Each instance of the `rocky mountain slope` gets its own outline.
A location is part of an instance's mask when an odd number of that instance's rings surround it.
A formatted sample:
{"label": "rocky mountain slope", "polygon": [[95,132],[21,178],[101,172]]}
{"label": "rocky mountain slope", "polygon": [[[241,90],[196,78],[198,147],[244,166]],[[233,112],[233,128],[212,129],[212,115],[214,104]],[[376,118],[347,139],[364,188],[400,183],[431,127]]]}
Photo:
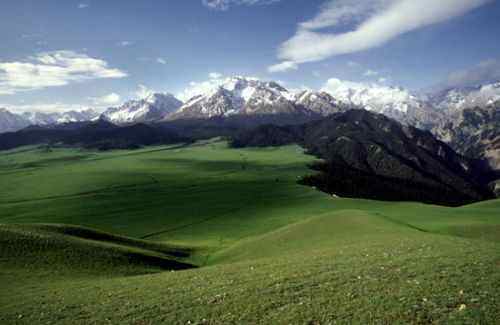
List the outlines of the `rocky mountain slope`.
{"label": "rocky mountain slope", "polygon": [[457,118],[450,120],[434,129],[434,132],[441,138],[449,142],[451,146],[461,153],[470,157],[487,160],[494,169],[500,170],[500,100],[485,107],[476,107],[464,109],[457,113]]}
{"label": "rocky mountain slope", "polygon": [[437,94],[430,98],[430,102],[434,105],[435,109],[443,114],[444,118],[432,128],[432,132],[439,138],[449,144],[457,151],[472,158],[485,160],[493,170],[500,170],[500,82],[480,85],[474,87],[450,89]]}

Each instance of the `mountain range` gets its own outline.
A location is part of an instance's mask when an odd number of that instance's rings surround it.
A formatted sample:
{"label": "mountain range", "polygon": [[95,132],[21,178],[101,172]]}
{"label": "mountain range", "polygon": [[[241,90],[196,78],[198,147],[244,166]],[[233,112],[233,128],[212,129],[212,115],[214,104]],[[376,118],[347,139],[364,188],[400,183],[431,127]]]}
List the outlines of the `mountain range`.
{"label": "mountain range", "polygon": [[99,115],[110,122],[119,125],[147,122],[154,122],[181,119],[199,119],[234,115],[297,114],[324,116],[354,108],[359,108],[383,114],[400,122],[429,130],[444,122],[458,118],[464,109],[491,105],[500,100],[500,82],[468,87],[447,89],[430,95],[418,96],[403,88],[374,84],[359,83],[330,79],[320,91],[306,90],[289,90],[275,82],[266,82],[253,78],[237,76],[220,80],[212,80],[207,87],[183,102],[170,93],[153,93],[142,99],[129,101],[120,106],[107,109],[101,115],[92,110],[78,112],[48,113],[34,112],[19,114],[12,113],[5,109],[0,110],[0,133],[18,130],[29,125],[45,125],[84,121],[96,119]]}
{"label": "mountain range", "polygon": [[[265,114],[283,114],[289,113],[316,114],[324,116],[351,108],[362,108],[376,113],[380,113],[404,123],[426,129],[430,129],[449,117],[456,117],[465,109],[475,107],[485,107],[493,104],[500,99],[500,82],[485,84],[472,87],[454,88],[448,89],[424,96],[413,94],[404,88],[344,81],[337,79],[330,79],[320,91],[306,90],[289,90],[275,82],[266,82],[253,78],[237,76],[220,80],[212,80],[210,85],[183,102],[170,93],[153,93],[142,99],[129,101],[120,106],[109,108],[100,115],[107,120],[118,125],[166,120],[198,118],[209,118],[217,116]],[[28,125],[43,125],[82,121],[95,119],[99,114],[92,110],[78,112],[48,113],[33,112],[14,115],[3,108],[0,112],[0,133],[20,129]]]}
{"label": "mountain range", "polygon": [[49,113],[43,112],[26,112],[19,114],[13,113],[4,108],[0,108],[0,133],[11,132],[19,130],[32,125],[43,126],[88,121],[98,118],[100,114],[91,109],[79,111],[53,112]]}
{"label": "mountain range", "polygon": [[314,92],[310,91],[294,92],[288,90],[275,82],[265,82],[252,78],[235,77],[225,79],[219,84],[209,87],[209,90],[190,99],[175,113],[166,117],[167,120],[197,118],[209,118],[217,116],[244,115],[298,114],[324,116],[345,110],[345,106],[326,92]]}
{"label": "mountain range", "polygon": [[[42,126],[72,122],[94,121],[100,118],[116,125],[124,126],[139,123],[169,123],[176,121],[211,120],[208,124],[213,128],[220,127],[220,123],[213,124],[214,119],[221,118],[239,121],[246,118],[254,120],[260,116],[274,116],[274,122],[286,116],[297,118],[299,123],[308,120],[312,120],[352,109],[361,109],[383,114],[404,124],[431,131],[438,138],[449,144],[458,152],[479,159],[487,159],[495,169],[500,169],[498,142],[500,135],[498,124],[498,110],[500,98],[500,82],[496,82],[469,87],[445,89],[435,93],[423,96],[416,95],[403,88],[376,84],[359,83],[330,79],[320,91],[308,90],[289,90],[276,82],[259,80],[255,78],[237,76],[228,78],[207,81],[205,87],[194,93],[183,102],[170,93],[153,93],[142,99],[128,101],[120,106],[110,108],[99,114],[92,110],[78,112],[72,111],[61,113],[30,113],[16,114],[0,108],[0,133],[16,131],[31,125]],[[284,118],[289,123],[291,118]]]}

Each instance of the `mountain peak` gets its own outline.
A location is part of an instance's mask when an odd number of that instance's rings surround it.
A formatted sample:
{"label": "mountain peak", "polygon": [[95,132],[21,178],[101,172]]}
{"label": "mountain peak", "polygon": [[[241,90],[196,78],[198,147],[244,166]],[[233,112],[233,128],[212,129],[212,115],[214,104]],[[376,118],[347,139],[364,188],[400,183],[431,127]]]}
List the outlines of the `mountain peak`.
{"label": "mountain peak", "polygon": [[173,113],[181,107],[183,103],[170,93],[152,93],[143,99],[137,100],[131,100],[118,107],[113,107],[106,110],[101,116],[103,118],[115,124],[129,124],[141,122],[148,122],[160,120]]}
{"label": "mountain peak", "polygon": [[[316,92],[310,91],[308,95],[315,94],[308,98],[302,93],[303,99],[296,92],[290,91],[275,81],[262,81],[256,78],[236,76],[223,79],[214,79],[201,83],[197,83],[193,85],[196,89],[186,91],[185,94],[193,94],[180,109],[177,113],[173,114],[170,119],[183,118],[208,118],[216,116],[226,116],[236,114],[248,115],[289,114],[313,114],[328,115],[339,111],[339,102],[324,92]],[[314,103],[317,98],[318,102]]]}

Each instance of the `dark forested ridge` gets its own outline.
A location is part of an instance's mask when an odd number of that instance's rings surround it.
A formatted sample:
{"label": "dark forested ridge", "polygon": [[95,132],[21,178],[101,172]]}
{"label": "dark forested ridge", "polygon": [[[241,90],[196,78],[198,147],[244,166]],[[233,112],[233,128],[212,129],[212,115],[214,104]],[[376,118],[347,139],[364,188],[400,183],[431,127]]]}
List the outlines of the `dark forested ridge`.
{"label": "dark forested ridge", "polygon": [[447,145],[433,137],[431,133],[403,125],[382,115],[360,110],[352,110],[345,113],[336,114],[321,120],[308,123],[301,126],[280,127],[274,126],[263,126],[248,132],[243,132],[234,137],[232,143],[234,147],[257,146],[271,146],[292,143],[300,143],[310,153],[325,160],[314,167],[320,174],[304,178],[303,182],[327,192],[348,197],[360,197],[387,200],[408,200],[451,205],[459,205],[493,197],[491,191],[481,181],[481,174],[474,162],[458,154]]}
{"label": "dark forested ridge", "polygon": [[154,126],[143,124],[137,124],[121,127],[116,126],[103,120],[99,120],[95,122],[89,122],[71,123],[54,126],[32,126],[16,132],[0,134],[0,150],[6,150],[26,145],[41,144],[58,144],[84,147],[102,150],[113,149],[131,149],[148,145],[177,143],[189,140],[181,137],[177,133]]}
{"label": "dark forested ridge", "polygon": [[7,150],[26,145],[41,144],[56,144],[78,146],[103,150],[108,149],[131,149],[148,145],[167,144],[192,141],[217,137],[231,137],[243,130],[251,130],[258,126],[267,124],[278,125],[297,125],[319,119],[319,115],[309,114],[272,114],[266,115],[215,117],[208,119],[189,119],[146,124],[142,123],[119,126],[103,119],[89,122],[77,122],[57,125],[37,126],[31,126],[16,132],[0,134],[0,150]]}

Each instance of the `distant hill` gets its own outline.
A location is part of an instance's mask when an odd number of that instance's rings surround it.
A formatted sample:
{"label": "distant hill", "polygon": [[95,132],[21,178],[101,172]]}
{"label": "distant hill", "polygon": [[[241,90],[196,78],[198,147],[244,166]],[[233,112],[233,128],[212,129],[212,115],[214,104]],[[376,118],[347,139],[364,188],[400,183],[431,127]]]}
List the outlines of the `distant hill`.
{"label": "distant hill", "polygon": [[67,124],[51,126],[32,126],[16,132],[0,134],[0,150],[6,150],[26,145],[39,144],[59,144],[99,149],[99,150],[116,149],[131,149],[147,145],[177,143],[187,140],[179,136],[174,132],[160,127],[143,124],[136,124],[128,126],[120,127],[101,119],[94,122],[71,123]]}

